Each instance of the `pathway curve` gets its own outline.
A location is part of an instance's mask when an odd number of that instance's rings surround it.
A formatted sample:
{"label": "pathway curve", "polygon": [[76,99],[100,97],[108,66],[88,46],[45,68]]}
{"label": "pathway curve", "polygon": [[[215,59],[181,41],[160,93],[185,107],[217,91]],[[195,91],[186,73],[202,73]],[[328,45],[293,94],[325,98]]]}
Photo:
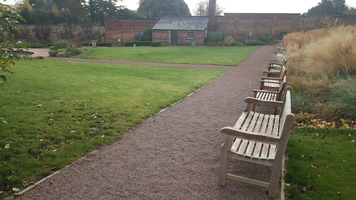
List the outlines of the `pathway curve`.
{"label": "pathway curve", "polygon": [[[275,48],[274,46],[264,46],[259,49],[241,65],[233,67],[231,71],[178,103],[164,110],[137,126],[132,130],[126,133],[124,137],[113,144],[105,146],[95,151],[38,184],[15,199],[54,200],[58,199],[69,200],[79,199],[92,200],[131,199],[135,200],[168,199],[191,200],[210,199],[214,200],[229,199],[246,200],[267,199],[265,188],[234,181],[228,181],[226,187],[220,187],[217,183],[217,175],[219,164],[219,148],[223,141],[223,137],[219,135],[219,130],[225,126],[234,124],[245,106],[242,99],[252,95],[252,89],[258,88],[261,72],[272,58]],[[239,171],[265,179],[270,170],[267,168],[251,164],[241,163]]]}

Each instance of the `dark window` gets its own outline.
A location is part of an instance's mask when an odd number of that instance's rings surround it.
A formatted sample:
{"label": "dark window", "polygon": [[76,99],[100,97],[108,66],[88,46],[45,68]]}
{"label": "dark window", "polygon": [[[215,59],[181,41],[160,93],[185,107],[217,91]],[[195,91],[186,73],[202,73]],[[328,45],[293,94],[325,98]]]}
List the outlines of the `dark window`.
{"label": "dark window", "polygon": [[194,32],[187,32],[187,39],[194,39]]}

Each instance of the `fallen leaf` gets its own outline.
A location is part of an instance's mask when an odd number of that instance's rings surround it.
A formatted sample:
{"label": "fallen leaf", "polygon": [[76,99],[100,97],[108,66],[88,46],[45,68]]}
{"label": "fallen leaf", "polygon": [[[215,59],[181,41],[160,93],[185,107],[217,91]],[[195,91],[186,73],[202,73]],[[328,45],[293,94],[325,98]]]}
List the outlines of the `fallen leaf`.
{"label": "fallen leaf", "polygon": [[314,164],[311,164],[311,167],[315,169],[318,167]]}
{"label": "fallen leaf", "polygon": [[21,190],[17,188],[12,188],[13,193],[14,192],[17,192]]}

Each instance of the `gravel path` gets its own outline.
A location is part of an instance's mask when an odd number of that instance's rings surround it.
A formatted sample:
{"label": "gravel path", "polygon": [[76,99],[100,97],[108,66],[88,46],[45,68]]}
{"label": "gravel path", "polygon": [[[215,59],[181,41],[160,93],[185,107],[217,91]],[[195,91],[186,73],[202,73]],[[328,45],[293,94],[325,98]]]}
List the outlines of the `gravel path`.
{"label": "gravel path", "polygon": [[[208,66],[208,68],[227,68],[231,71],[178,103],[162,111],[126,133],[124,137],[113,144],[105,146],[89,154],[78,161],[54,174],[15,199],[53,200],[60,199],[66,200],[83,199],[87,200],[132,199],[136,200],[148,199],[210,199],[214,200],[227,199],[233,199],[260,200],[267,199],[265,188],[229,180],[224,188],[217,185],[219,150],[224,138],[219,135],[219,130],[225,126],[234,124],[245,106],[242,99],[252,95],[252,89],[258,88],[260,75],[273,57],[275,46],[264,46],[259,49],[243,63],[236,67],[226,67]],[[240,162],[238,171],[264,179],[268,178],[270,170],[264,167]],[[182,67],[189,67],[184,65],[176,65]]]}

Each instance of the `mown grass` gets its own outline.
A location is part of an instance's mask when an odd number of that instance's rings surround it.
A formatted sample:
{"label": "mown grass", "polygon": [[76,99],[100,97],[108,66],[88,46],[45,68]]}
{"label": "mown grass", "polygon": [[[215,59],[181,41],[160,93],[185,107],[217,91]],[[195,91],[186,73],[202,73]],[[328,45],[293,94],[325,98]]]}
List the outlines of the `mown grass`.
{"label": "mown grass", "polygon": [[287,149],[287,167],[286,182],[287,184],[286,191],[289,198],[294,200],[319,199],[323,200],[334,199],[354,199],[356,195],[356,184],[355,180],[356,168],[356,158],[354,155],[356,148],[356,129],[325,129],[303,128],[301,129],[294,129],[294,133],[290,138]]}
{"label": "mown grass", "polygon": [[15,74],[8,77],[8,81],[0,87],[0,197],[24,188],[45,176],[77,159],[85,153],[101,145],[114,142],[126,130],[164,108],[183,98],[188,94],[201,87],[227,71],[221,70],[214,70],[137,66],[55,61],[37,60],[39,61],[18,61],[14,70]]}
{"label": "mown grass", "polygon": [[234,66],[238,65],[260,47],[254,46],[252,47],[128,47],[106,48],[92,48],[88,49],[83,53],[77,57],[83,58],[104,59],[115,60],[132,61],[153,62],[168,63],[191,64],[214,65],[221,65]]}

